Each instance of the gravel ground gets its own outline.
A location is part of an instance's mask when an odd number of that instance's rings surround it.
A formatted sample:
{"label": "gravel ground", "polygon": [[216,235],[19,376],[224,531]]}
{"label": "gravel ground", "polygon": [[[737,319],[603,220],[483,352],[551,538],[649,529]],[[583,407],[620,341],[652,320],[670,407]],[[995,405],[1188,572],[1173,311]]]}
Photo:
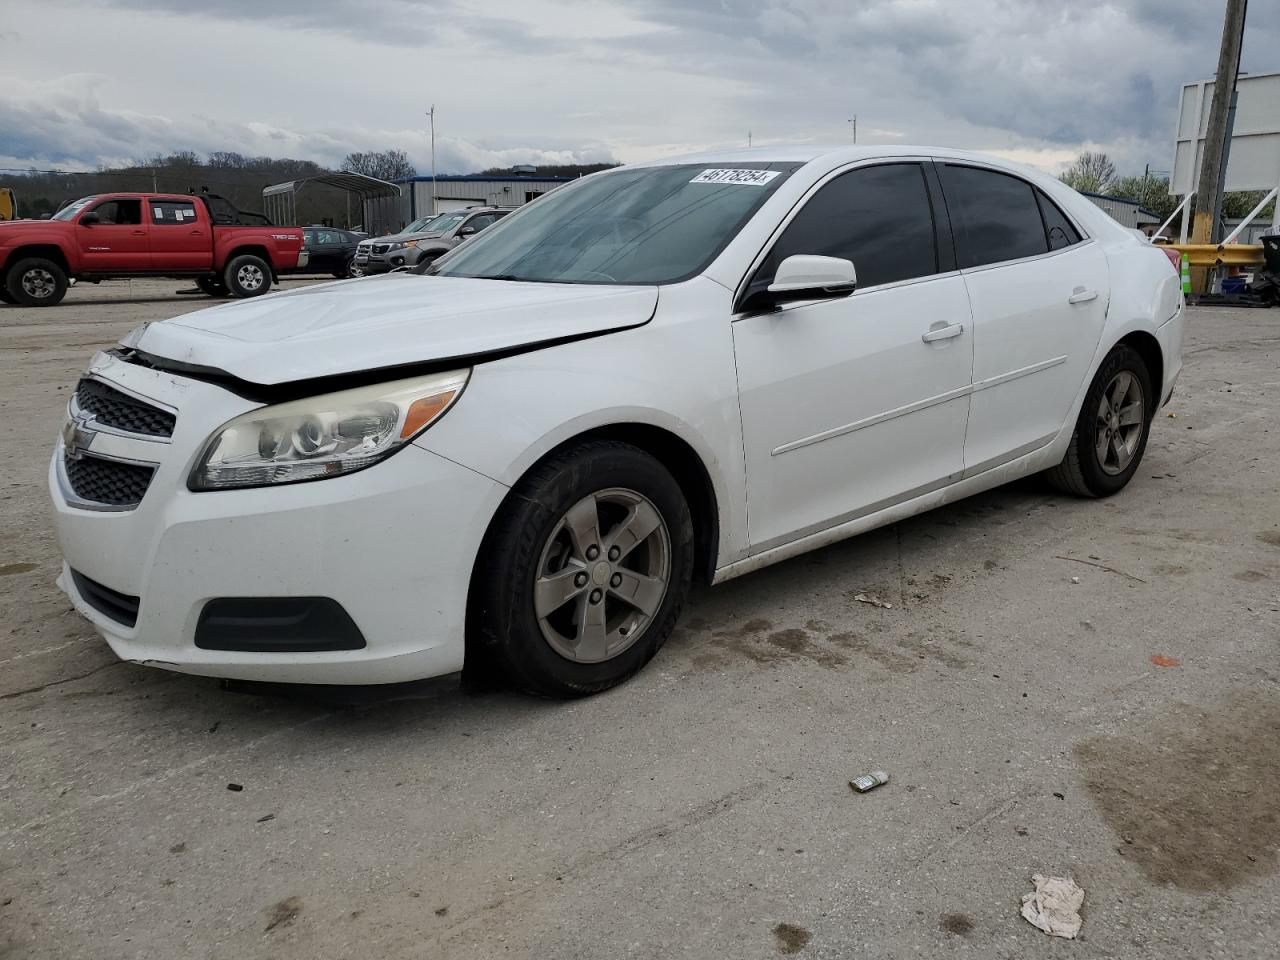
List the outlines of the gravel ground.
{"label": "gravel ground", "polygon": [[[57,309],[0,308],[0,438],[0,699],[0,958],[482,958],[1049,957],[1273,958],[1280,933],[1280,667],[1276,644],[1280,599],[1280,428],[1280,310],[1192,309],[1183,377],[1130,488],[1106,502],[1071,500],[1024,481],[697,594],[669,645],[637,679],[610,694],[574,703],[542,702],[503,692],[466,694],[452,677],[426,684],[411,697],[334,705],[306,690],[248,691],[117,662],[52,584],[59,564],[43,476],[69,390],[91,354],[136,324],[208,305],[161,280],[76,288]],[[1070,875],[1087,890],[1081,942],[1049,939],[1017,916],[1033,874]],[[876,767],[892,773],[887,786],[855,796],[846,781]],[[859,592],[888,600],[891,610],[854,601]]]}

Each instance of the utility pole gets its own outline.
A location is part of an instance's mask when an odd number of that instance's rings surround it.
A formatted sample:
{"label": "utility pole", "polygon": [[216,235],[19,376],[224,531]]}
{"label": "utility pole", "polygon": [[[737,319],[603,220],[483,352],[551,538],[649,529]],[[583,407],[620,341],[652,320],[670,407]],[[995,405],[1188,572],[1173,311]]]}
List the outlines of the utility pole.
{"label": "utility pole", "polygon": [[435,107],[433,103],[428,113],[430,121],[431,176],[432,190],[432,212],[433,216],[438,213],[437,204],[435,149],[434,122]]}
{"label": "utility pole", "polygon": [[[1227,0],[1225,17],[1214,88],[1211,101],[1196,196],[1196,208],[1191,239],[1193,243],[1211,243],[1216,230],[1215,211],[1219,209],[1228,131],[1228,116],[1234,95],[1240,60],[1247,4],[1247,0]],[[1197,293],[1207,292],[1208,267],[1192,267],[1192,288]]]}
{"label": "utility pole", "polygon": [[852,143],[857,144],[857,115],[855,115],[848,121],[851,125]]}

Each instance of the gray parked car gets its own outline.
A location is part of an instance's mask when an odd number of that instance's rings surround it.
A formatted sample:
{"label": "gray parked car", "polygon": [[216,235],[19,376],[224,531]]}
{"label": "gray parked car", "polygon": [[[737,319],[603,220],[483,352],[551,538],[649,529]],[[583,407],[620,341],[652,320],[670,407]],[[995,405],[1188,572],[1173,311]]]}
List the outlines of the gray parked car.
{"label": "gray parked car", "polygon": [[354,273],[379,273],[430,262],[471,236],[481,231],[512,211],[508,209],[493,207],[474,207],[418,219],[396,234],[361,241],[357,248],[352,268]]}

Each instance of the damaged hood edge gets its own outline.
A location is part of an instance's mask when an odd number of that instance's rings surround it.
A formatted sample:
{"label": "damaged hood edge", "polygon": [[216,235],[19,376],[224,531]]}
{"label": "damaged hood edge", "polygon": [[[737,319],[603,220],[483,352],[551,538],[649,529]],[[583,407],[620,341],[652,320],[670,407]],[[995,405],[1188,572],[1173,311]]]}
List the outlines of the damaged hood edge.
{"label": "damaged hood edge", "polygon": [[640,326],[653,318],[658,298],[657,287],[553,284],[419,276],[402,273],[314,286],[222,305],[146,326],[122,345],[141,354],[143,362],[212,379],[229,379],[250,387],[268,388],[298,382],[348,377],[457,360],[489,358]]}

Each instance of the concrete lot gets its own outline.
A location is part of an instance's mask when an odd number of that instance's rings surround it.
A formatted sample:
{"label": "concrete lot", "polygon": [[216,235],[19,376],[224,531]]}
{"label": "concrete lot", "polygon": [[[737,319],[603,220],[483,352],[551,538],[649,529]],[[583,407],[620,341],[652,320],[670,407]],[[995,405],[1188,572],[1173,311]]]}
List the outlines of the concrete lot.
{"label": "concrete lot", "polygon": [[[347,706],[221,689],[216,683],[118,663],[52,585],[59,563],[46,506],[43,475],[68,392],[91,353],[140,322],[203,307],[208,300],[173,296],[174,281],[77,288],[54,310],[0,309],[0,585],[0,958],[530,958],[1001,957],[1275,957],[1280,926],[1277,844],[1280,840],[1280,426],[1280,311],[1192,310],[1184,376],[1131,487],[1108,502],[1072,501],[1025,481],[698,594],[669,645],[635,681],[605,696],[564,705],[503,693],[466,695],[452,678],[427,685],[417,697]],[[1087,891],[1082,943],[1049,939],[1017,916],[1032,874],[1072,875]],[[854,796],[846,781],[876,767],[893,774],[887,787]],[[892,610],[853,601],[858,592],[886,598]]]}

